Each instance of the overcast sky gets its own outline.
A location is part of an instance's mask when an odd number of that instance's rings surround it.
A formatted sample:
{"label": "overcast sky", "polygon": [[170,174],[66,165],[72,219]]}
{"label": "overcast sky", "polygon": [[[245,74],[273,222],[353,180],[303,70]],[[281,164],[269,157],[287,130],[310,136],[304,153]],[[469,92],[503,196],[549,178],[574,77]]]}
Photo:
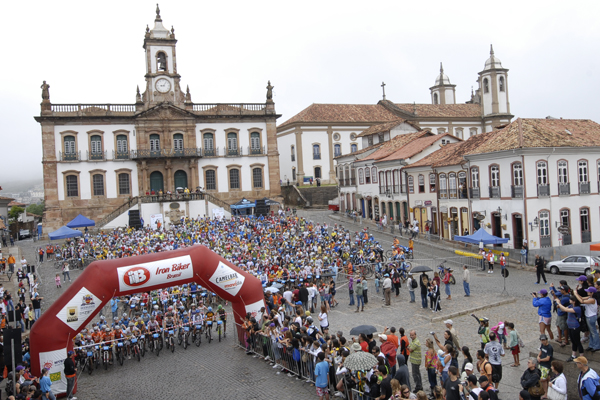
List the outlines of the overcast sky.
{"label": "overcast sky", "polygon": [[[598,17],[600,13],[600,2],[518,1],[489,2],[475,1],[320,1],[224,1],[218,2],[164,1],[159,4],[165,27],[175,26],[178,71],[182,77],[182,88],[189,85],[193,101],[199,103],[232,102],[264,102],[267,79],[274,85],[274,101],[282,123],[312,103],[375,103],[381,99],[381,82],[385,80],[387,98],[398,103],[430,103],[429,87],[433,85],[441,62],[456,90],[458,102],[466,102],[493,44],[496,55],[509,70],[508,81],[511,111],[517,117],[554,117],[591,119],[599,122],[600,62]],[[97,2],[67,1],[15,1],[2,3],[2,29],[4,33],[0,70],[3,81],[0,92],[1,149],[0,183],[17,179],[41,177],[41,129],[32,117],[40,113],[42,80],[49,82],[52,103],[134,103],[136,85],[143,89],[145,71],[143,43],[146,24],[153,28],[156,3],[144,1],[106,1]]]}

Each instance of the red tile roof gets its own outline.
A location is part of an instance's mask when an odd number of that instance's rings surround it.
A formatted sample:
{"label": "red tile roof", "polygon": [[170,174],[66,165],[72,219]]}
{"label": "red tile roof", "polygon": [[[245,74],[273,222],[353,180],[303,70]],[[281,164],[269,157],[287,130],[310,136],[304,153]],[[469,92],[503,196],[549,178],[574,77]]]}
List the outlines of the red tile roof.
{"label": "red tile roof", "polygon": [[369,159],[376,160],[380,160],[389,156],[399,149],[411,142],[421,137],[426,136],[435,136],[428,131],[420,131],[417,132],[399,135],[392,138],[391,140],[384,142],[382,146],[377,150],[368,156],[364,158],[365,160]]}
{"label": "red tile roof", "polygon": [[24,203],[19,202],[12,200],[14,201],[11,201],[8,205],[9,207],[16,206],[26,206],[26,204]]}
{"label": "red tile roof", "polygon": [[313,104],[308,107],[277,127],[281,128],[296,123],[372,123],[376,124],[398,120],[398,116],[393,113],[382,106],[377,104],[373,105],[365,104]]}
{"label": "red tile roof", "polygon": [[445,117],[452,118],[462,117],[467,118],[481,118],[481,106],[478,104],[447,104],[443,105],[439,104],[413,104],[408,103],[404,104],[394,104],[403,111],[412,114],[416,114],[416,119],[427,118],[434,118],[432,117],[443,118]]}
{"label": "red tile roof", "polygon": [[409,158],[423,151],[432,145],[437,141],[446,136],[453,136],[447,133],[440,135],[422,136],[406,144],[387,157],[381,159],[378,161],[386,161],[401,160]]}
{"label": "red tile roof", "polygon": [[520,118],[502,128],[491,132],[492,134],[478,148],[473,150],[470,154],[480,154],[522,148],[576,147],[600,146],[600,124],[590,120],[560,119],[524,119]]}
{"label": "red tile roof", "polygon": [[418,130],[422,130],[421,129],[418,124],[414,122],[402,119],[398,119],[398,120],[386,123],[374,125],[360,133],[357,137],[362,137],[371,135],[383,132],[387,132],[391,130],[401,124],[406,123]]}

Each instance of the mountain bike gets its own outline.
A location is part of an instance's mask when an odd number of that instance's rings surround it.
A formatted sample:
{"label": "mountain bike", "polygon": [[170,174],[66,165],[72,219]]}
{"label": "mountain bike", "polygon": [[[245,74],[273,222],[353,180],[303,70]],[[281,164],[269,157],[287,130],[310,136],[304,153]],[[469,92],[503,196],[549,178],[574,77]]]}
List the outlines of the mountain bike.
{"label": "mountain bike", "polygon": [[110,361],[109,354],[110,350],[111,352],[111,347],[108,345],[104,345],[102,348],[102,362],[104,366],[104,369],[107,370]]}
{"label": "mountain bike", "polygon": [[181,329],[183,330],[182,337],[182,341],[184,349],[187,349],[187,347],[189,343],[189,334],[190,328],[189,326],[185,326]]}
{"label": "mountain bike", "polygon": [[169,330],[168,331],[167,348],[170,348],[172,353],[174,352],[175,348],[174,328],[173,328]]}
{"label": "mountain bike", "polygon": [[87,356],[85,360],[84,361],[84,365],[82,371],[86,368],[88,369],[88,373],[90,376],[93,372],[94,368],[94,353],[93,349],[88,348],[86,355]]}
{"label": "mountain bike", "polygon": [[144,357],[146,350],[146,337],[145,335],[141,335],[138,340],[139,340],[139,348],[141,356]]}
{"label": "mountain bike", "polygon": [[217,327],[218,337],[219,343],[221,340],[222,333],[222,329],[223,321],[222,320],[218,320],[217,323]]}
{"label": "mountain bike", "polygon": [[117,359],[120,365],[122,366],[124,362],[125,356],[125,351],[123,341],[122,343],[121,341],[117,343],[117,347],[116,352]]}
{"label": "mountain bike", "polygon": [[131,350],[134,356],[137,358],[138,362],[140,361],[140,348],[138,338],[134,337],[131,340]]}
{"label": "mountain bike", "polygon": [[199,347],[201,343],[202,331],[202,325],[198,324],[199,325],[195,325],[195,328],[192,333],[192,341],[197,345],[195,346]]}
{"label": "mountain bike", "polygon": [[456,281],[454,277],[448,269],[449,268],[444,265],[446,262],[446,260],[443,260],[437,267],[439,275],[442,281],[443,281],[446,275],[446,274],[450,274],[449,282],[452,284],[456,284]]}
{"label": "mountain bike", "polygon": [[212,328],[212,321],[207,321],[206,324],[207,325],[206,330],[206,338],[208,339],[209,343],[212,341],[212,332],[211,334]]}

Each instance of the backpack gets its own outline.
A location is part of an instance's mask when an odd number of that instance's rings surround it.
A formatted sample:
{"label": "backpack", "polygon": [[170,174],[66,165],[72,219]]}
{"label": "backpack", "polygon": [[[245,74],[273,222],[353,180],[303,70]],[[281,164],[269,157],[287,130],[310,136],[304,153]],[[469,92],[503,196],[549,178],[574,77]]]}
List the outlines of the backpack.
{"label": "backpack", "polygon": [[413,278],[411,282],[411,288],[415,289],[419,286],[418,285],[415,279]]}

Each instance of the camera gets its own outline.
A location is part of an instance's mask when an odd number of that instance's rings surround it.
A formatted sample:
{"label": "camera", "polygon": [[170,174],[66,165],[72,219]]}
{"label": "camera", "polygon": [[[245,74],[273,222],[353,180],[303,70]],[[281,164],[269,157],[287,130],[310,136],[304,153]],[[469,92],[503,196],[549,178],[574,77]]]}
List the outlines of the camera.
{"label": "camera", "polygon": [[435,335],[435,332],[431,331],[430,333],[431,335]]}

